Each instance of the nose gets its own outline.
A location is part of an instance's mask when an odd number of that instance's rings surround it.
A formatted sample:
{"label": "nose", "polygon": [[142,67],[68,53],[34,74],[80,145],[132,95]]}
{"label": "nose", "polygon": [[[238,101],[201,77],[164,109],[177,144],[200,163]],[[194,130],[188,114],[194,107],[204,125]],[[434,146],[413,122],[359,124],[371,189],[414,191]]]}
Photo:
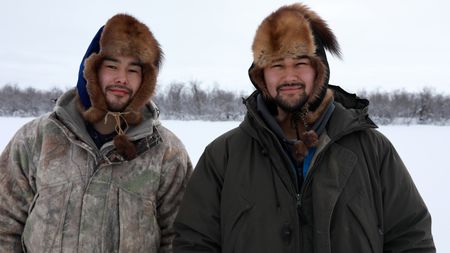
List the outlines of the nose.
{"label": "nose", "polygon": [[128,83],[127,71],[123,69],[120,69],[117,73],[114,81],[115,81],[116,84],[127,85]]}
{"label": "nose", "polygon": [[289,67],[285,69],[285,82],[291,83],[299,81],[299,76],[297,72],[294,68],[290,67]]}

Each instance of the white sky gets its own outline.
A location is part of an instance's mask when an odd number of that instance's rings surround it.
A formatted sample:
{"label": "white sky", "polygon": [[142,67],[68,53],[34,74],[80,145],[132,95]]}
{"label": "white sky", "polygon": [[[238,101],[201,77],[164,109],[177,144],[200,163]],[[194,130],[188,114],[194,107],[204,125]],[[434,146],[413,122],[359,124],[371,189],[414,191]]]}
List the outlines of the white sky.
{"label": "white sky", "polygon": [[[265,17],[282,5],[294,3],[294,1],[270,0],[195,0],[185,1],[119,0],[35,1],[14,0],[2,2],[0,13],[0,87],[8,83],[26,87],[30,86],[40,89],[48,89],[52,87],[69,88],[75,86],[80,62],[88,45],[98,29],[113,15],[120,12],[131,14],[148,25],[163,48],[165,58],[158,82],[163,86],[175,81],[199,81],[204,88],[216,86],[228,90],[249,93],[253,88],[246,74],[252,60],[251,45],[256,28]],[[400,89],[417,92],[426,86],[450,95],[450,65],[447,61],[450,57],[450,35],[448,31],[450,2],[443,0],[420,1],[416,0],[381,0],[375,1],[339,0],[311,0],[303,1],[326,20],[337,36],[343,52],[343,61],[329,56],[331,71],[331,82],[355,93],[362,89],[382,91]]]}

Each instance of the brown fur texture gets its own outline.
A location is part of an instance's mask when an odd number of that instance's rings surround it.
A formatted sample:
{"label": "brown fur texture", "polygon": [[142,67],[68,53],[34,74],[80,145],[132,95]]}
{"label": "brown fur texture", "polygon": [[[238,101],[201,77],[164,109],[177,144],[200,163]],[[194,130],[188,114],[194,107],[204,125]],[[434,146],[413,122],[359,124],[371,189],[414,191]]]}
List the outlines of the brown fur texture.
{"label": "brown fur texture", "polygon": [[314,124],[323,113],[330,103],[332,103],[334,98],[332,90],[327,89],[324,97],[317,109],[314,111],[305,110],[305,116],[298,120],[296,126],[298,134],[298,138],[296,143],[294,144],[293,155],[296,161],[300,164],[308,153],[309,148],[317,146],[319,137],[316,132],[308,127]]}
{"label": "brown fur texture", "polygon": [[324,97],[321,103],[315,111],[308,111],[305,117],[305,123],[310,126],[314,124],[316,121],[322,114],[331,102],[332,102],[333,98],[333,94],[332,90],[328,89],[327,89]]}
{"label": "brown fur texture", "polygon": [[314,147],[317,146],[318,142],[318,136],[316,132],[312,130],[311,130],[303,132],[300,136],[300,138],[294,145],[294,150],[293,148],[294,156],[294,157],[298,163],[301,163],[308,153],[308,148]]}
{"label": "brown fur texture", "polygon": [[[96,123],[104,119],[108,113],[108,108],[105,96],[98,81],[98,69],[105,57],[124,56],[129,56],[137,58],[142,68],[142,82],[139,88],[135,93],[131,101],[121,115],[121,119],[117,122],[125,121],[127,125],[138,125],[142,120],[141,110],[153,95],[155,89],[158,71],[162,61],[163,54],[159,44],[147,26],[128,14],[117,14],[107,21],[100,38],[100,51],[89,56],[85,61],[84,76],[87,82],[86,86],[92,106],[86,110],[79,102],[79,108],[84,119],[91,123]],[[136,157],[136,149],[134,144],[127,139],[126,133],[119,132],[113,141],[117,150],[125,159],[130,160]]]}
{"label": "brown fur texture", "polygon": [[256,33],[252,47],[253,52],[254,62],[257,66],[262,68],[268,65],[275,60],[287,57],[295,57],[300,55],[309,56],[314,56],[316,48],[312,31],[308,21],[302,13],[294,8],[296,5],[282,7],[264,20],[259,27]]}
{"label": "brown fur texture", "polygon": [[151,97],[155,90],[157,75],[162,59],[163,54],[159,44],[147,26],[128,14],[117,14],[108,20],[101,35],[100,42],[100,52],[90,55],[85,62],[84,76],[87,82],[87,89],[92,105],[89,109],[82,111],[83,118],[92,123],[98,122],[104,118],[107,112],[107,106],[104,94],[98,82],[98,68],[105,57],[120,56],[127,56],[136,57],[141,64],[142,68],[142,83],[124,112],[129,112],[124,116],[127,123],[131,125],[140,124],[142,117],[140,110]]}
{"label": "brown fur texture", "polygon": [[283,6],[264,19],[258,28],[252,45],[253,57],[253,64],[249,71],[250,77],[256,88],[261,91],[264,96],[269,96],[263,76],[263,69],[274,61],[288,57],[308,57],[311,61],[311,63],[316,72],[313,91],[307,102],[309,104],[318,104],[323,97],[326,89],[329,75],[328,64],[326,61],[326,56],[319,55],[318,52],[325,48],[335,55],[340,56],[340,52],[339,45],[335,36],[324,20],[306,6],[298,3],[293,5]]}
{"label": "brown fur texture", "polygon": [[124,135],[118,135],[114,137],[113,142],[119,154],[121,154],[125,159],[130,160],[134,159],[137,155],[136,148],[134,144],[128,140],[128,138]]}

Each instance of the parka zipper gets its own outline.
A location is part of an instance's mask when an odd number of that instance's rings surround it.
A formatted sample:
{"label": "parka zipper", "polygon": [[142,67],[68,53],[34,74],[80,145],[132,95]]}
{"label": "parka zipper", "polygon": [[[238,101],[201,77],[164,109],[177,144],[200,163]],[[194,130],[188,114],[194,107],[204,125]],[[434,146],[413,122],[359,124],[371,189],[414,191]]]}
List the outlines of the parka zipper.
{"label": "parka zipper", "polygon": [[[320,150],[320,153],[318,153],[317,157],[314,162],[314,163],[310,169],[309,169],[302,186],[300,190],[300,198],[304,197],[303,196],[305,191],[311,182],[312,174],[316,169],[322,158],[324,152],[326,152],[330,146],[343,137],[351,133],[367,129],[367,127],[363,126],[360,127],[352,128],[347,131],[344,132],[330,140],[322,150]],[[301,203],[302,199],[301,198],[300,203]]]}
{"label": "parka zipper", "polygon": [[302,205],[302,195],[301,193],[297,193],[296,196],[296,203],[297,211],[300,223],[301,224],[299,225],[304,224],[307,222],[305,215],[303,214]]}
{"label": "parka zipper", "polygon": [[333,140],[331,139],[322,150],[318,154],[312,166],[309,170],[301,187],[300,192],[296,196],[296,202],[298,215],[300,224],[299,229],[300,233],[299,234],[300,249],[303,247],[302,232],[302,224],[306,224],[307,220],[303,212],[303,199],[305,192],[308,188],[312,181],[312,176],[318,165],[321,161],[324,153],[331,145],[344,136],[348,135],[350,133],[361,130],[366,129],[366,127],[361,127],[355,128],[342,133],[338,136],[336,136]]}
{"label": "parka zipper", "polygon": [[[304,216],[302,212],[302,197],[303,197],[299,188],[299,182],[297,182],[296,178],[298,178],[294,175],[292,175],[290,170],[288,170],[289,174],[291,174],[291,187],[290,192],[294,193],[295,199],[295,205],[297,210],[298,220],[297,227],[298,225],[299,232],[298,236],[299,250],[303,248],[302,231],[302,225],[305,220]],[[283,150],[280,143],[279,142],[277,137],[270,129],[265,126],[263,122],[254,114],[256,114],[251,108],[247,107],[248,108],[248,112],[252,117],[270,136],[276,140],[279,146],[278,147],[279,150]],[[260,141],[257,138],[258,142]],[[286,157],[286,159],[290,159],[288,158]],[[274,164],[271,166],[275,166]],[[259,145],[263,146],[262,144]]]}
{"label": "parka zipper", "polygon": [[297,209],[299,213],[300,218],[302,223],[306,222],[306,218],[303,213],[302,211],[303,205],[302,207],[303,194],[301,193],[297,193],[296,197],[297,203]]}

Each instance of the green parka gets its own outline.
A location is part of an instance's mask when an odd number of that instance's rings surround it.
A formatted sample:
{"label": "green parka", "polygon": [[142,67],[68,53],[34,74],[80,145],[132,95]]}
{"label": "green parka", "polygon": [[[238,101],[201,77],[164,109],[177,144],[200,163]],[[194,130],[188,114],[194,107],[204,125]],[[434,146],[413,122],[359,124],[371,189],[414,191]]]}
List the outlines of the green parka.
{"label": "green parka", "polygon": [[248,111],[241,125],[221,136],[208,145],[198,163],[190,181],[175,224],[176,236],[174,242],[174,252],[251,252],[258,253],[289,252],[293,253],[306,252],[327,253],[334,252],[357,253],[384,252],[435,252],[431,231],[431,217],[403,163],[388,139],[373,128],[377,127],[368,118],[366,104],[339,89],[335,89],[335,109],[320,139],[320,143],[303,184],[299,190],[291,173],[291,164],[274,133],[270,130],[256,111],[256,92],[245,101]]}
{"label": "green parka", "polygon": [[149,102],[142,111],[145,120],[140,124],[129,129],[127,136],[136,144],[138,155],[134,160],[126,161],[117,153],[112,142],[105,143],[99,151],[85,129],[85,123],[76,109],[76,101],[75,90],[70,90],[59,99],[54,112],[36,119],[22,127],[7,146],[0,157],[0,252],[85,252],[171,252],[171,242],[174,236],[173,222],[192,168],[188,155],[183,145],[176,136],[160,124],[156,107]]}

